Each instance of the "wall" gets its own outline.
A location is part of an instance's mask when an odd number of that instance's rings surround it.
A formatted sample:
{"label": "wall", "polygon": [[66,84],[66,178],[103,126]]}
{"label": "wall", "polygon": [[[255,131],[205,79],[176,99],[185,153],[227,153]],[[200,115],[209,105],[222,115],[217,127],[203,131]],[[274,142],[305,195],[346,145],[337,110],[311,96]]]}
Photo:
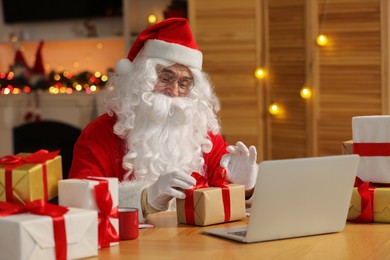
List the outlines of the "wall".
{"label": "wall", "polygon": [[[155,14],[160,22],[163,18],[163,12],[170,2],[170,0],[150,0],[146,1],[124,0],[124,17],[120,18],[96,19],[91,19],[90,22],[95,25],[97,33],[97,37],[87,37],[87,31],[84,25],[85,20],[67,20],[47,22],[25,23],[14,24],[12,25],[4,24],[3,17],[2,6],[0,5],[0,72],[8,71],[9,66],[13,64],[15,49],[21,47],[30,66],[34,63],[36,49],[40,40],[44,40],[43,57],[45,64],[46,71],[57,70],[67,70],[73,73],[84,71],[84,70],[106,72],[108,68],[113,68],[117,60],[126,56],[132,42],[138,33],[148,27],[147,18],[149,14]],[[17,36],[19,40],[15,43],[11,42],[12,36]]]}

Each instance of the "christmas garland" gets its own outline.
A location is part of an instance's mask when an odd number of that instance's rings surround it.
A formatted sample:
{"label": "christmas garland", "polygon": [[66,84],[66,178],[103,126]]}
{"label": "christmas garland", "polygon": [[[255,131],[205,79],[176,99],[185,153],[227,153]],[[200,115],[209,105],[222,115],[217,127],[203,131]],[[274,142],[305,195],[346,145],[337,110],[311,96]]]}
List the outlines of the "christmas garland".
{"label": "christmas garland", "polygon": [[47,90],[51,93],[55,94],[60,93],[65,93],[70,94],[74,92],[85,92],[90,93],[98,91],[104,88],[107,81],[107,75],[104,75],[98,72],[93,73],[88,71],[86,71],[73,75],[66,71],[58,72],[52,71],[46,76],[40,78],[32,79],[31,75],[27,74],[20,74],[16,77],[14,72],[12,71],[6,73],[0,73],[0,94],[14,94],[27,93],[38,90]]}

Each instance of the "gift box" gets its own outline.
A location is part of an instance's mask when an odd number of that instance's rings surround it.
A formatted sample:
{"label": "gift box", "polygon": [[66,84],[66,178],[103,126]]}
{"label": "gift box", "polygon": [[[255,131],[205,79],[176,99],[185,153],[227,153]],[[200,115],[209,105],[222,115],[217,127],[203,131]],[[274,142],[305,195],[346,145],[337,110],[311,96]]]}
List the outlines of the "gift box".
{"label": "gift box", "polygon": [[344,155],[353,154],[353,141],[351,140],[347,140],[349,141],[344,141],[342,144],[342,154]]}
{"label": "gift box", "polygon": [[223,198],[223,192],[222,188],[218,187],[200,188],[193,191],[193,206],[186,206],[186,199],[176,199],[177,209],[177,219],[178,223],[189,224],[193,225],[204,226],[238,220],[245,218],[245,185],[229,184],[227,186],[229,193],[229,201],[225,202]]}
{"label": "gift box", "polygon": [[30,153],[20,153],[16,155],[8,155],[0,158],[0,201],[5,201],[14,203],[18,203],[23,205],[29,202],[39,199],[50,200],[58,196],[58,181],[62,179],[62,159],[58,152],[60,151],[49,152],[45,150],[40,150],[32,154]]}
{"label": "gift box", "polygon": [[379,187],[371,186],[367,187],[365,192],[361,190],[359,191],[357,187],[354,188],[353,192],[350,206],[347,219],[350,221],[359,222],[377,222],[390,223],[390,187]]}
{"label": "gift box", "polygon": [[95,210],[99,212],[99,247],[101,248],[119,244],[119,229],[118,206],[118,178],[89,177],[85,179],[68,179],[59,181],[58,185],[59,195],[58,199],[59,205],[79,208]]}
{"label": "gift box", "polygon": [[[69,211],[63,215],[65,224],[65,239],[54,236],[55,230],[55,225],[53,225],[53,218],[49,216],[44,216],[28,213],[0,217],[0,259],[24,260],[27,259],[31,260],[36,259],[40,260],[45,259],[77,259],[86,257],[97,256],[98,252],[97,215],[96,211],[72,208],[68,208]],[[59,240],[64,241],[64,248],[59,248],[66,257],[56,255],[56,249],[57,243],[61,244]]]}
{"label": "gift box", "polygon": [[386,183],[390,183],[390,116],[360,116],[352,118],[353,148],[353,153],[361,156],[357,176],[365,182]]}

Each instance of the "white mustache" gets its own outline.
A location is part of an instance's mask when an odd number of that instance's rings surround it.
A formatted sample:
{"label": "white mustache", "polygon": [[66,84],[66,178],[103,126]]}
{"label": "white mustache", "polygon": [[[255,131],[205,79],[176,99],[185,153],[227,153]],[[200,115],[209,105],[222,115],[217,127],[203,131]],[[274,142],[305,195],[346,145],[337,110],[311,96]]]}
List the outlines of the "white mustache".
{"label": "white mustache", "polygon": [[189,98],[185,97],[169,97],[165,95],[158,93],[154,93],[148,92],[142,94],[142,99],[146,105],[150,110],[145,113],[149,120],[165,120],[167,119],[172,120],[173,123],[180,125],[184,125],[189,124],[192,120],[193,114],[197,112],[195,108],[195,101]]}

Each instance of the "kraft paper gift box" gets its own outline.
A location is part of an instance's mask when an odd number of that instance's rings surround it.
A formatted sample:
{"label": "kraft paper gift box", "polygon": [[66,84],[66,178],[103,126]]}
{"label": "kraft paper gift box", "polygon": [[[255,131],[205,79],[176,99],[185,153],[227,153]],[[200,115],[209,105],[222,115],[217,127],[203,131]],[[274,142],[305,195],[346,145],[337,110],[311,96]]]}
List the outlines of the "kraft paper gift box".
{"label": "kraft paper gift box", "polygon": [[177,207],[177,217],[178,223],[198,225],[199,226],[204,226],[226,222],[238,220],[245,218],[245,186],[236,184],[228,184],[230,195],[230,217],[227,221],[225,218],[225,207],[222,197],[222,189],[218,187],[200,188],[193,191],[193,200],[194,210],[193,208],[194,223],[188,223],[187,219],[186,210],[185,199],[176,199]]}
{"label": "kraft paper gift box", "polygon": [[[56,259],[55,250],[55,241],[53,233],[53,217],[37,215],[29,213],[23,213],[4,217],[0,217],[0,260],[45,260]],[[98,252],[97,213],[96,211],[73,208],[69,208],[69,211],[64,215],[67,245],[66,249],[67,259],[76,259],[88,257],[97,256]]]}
{"label": "kraft paper gift box", "polygon": [[358,116],[352,118],[353,149],[353,153],[360,155],[360,161],[357,176],[365,182],[386,183],[390,183],[390,125],[390,116],[379,115],[377,116]]}
{"label": "kraft paper gift box", "polygon": [[[371,213],[368,218],[361,215],[362,211],[362,199],[356,186],[353,191],[352,197],[347,219],[350,221],[363,222],[375,222],[390,223],[390,187],[370,187],[371,191],[369,191],[371,197],[372,205],[369,209]],[[360,221],[356,221],[359,216],[360,216]]]}
{"label": "kraft paper gift box", "polygon": [[59,151],[49,152],[45,150],[40,150],[32,154],[30,153],[20,153],[16,155],[9,155],[0,158],[0,201],[5,201],[14,203],[18,203],[23,205],[29,202],[39,199],[50,200],[58,196],[58,181],[62,179],[62,159],[60,155],[58,155]]}
{"label": "kraft paper gift box", "polygon": [[[88,177],[92,179],[68,179],[59,181],[58,185],[59,195],[59,205],[63,206],[72,207],[95,210],[99,212],[100,216],[105,216],[99,223],[99,233],[103,234],[99,238],[99,247],[106,247],[120,244],[119,243],[119,228],[118,207],[118,178]],[[108,191],[110,194],[112,202],[111,212],[109,213],[103,214],[97,204],[95,193],[95,187],[101,183],[99,181],[108,181]],[[113,233],[118,236],[112,237],[108,236]],[[101,197],[105,198],[105,195],[100,195]],[[112,232],[107,232],[109,228]]]}
{"label": "kraft paper gift box", "polygon": [[342,144],[342,154],[345,155],[349,154],[353,154],[353,141],[351,140],[347,140],[349,141],[344,141]]}

